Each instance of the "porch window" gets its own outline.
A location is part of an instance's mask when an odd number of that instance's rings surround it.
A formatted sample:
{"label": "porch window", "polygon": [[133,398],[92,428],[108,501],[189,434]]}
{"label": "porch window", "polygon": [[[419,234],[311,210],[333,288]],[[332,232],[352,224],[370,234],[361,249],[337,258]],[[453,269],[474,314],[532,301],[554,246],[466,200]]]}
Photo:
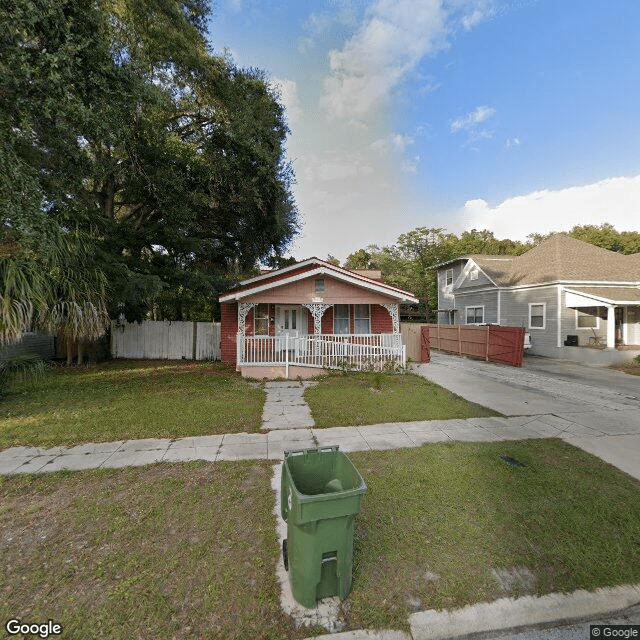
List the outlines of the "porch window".
{"label": "porch window", "polygon": [[334,323],[333,330],[334,334],[350,334],[349,327],[349,306],[345,304],[337,304],[333,306]]}
{"label": "porch window", "polygon": [[254,335],[269,335],[269,304],[259,304],[254,309]]}
{"label": "porch window", "polygon": [[546,303],[529,303],[529,328],[534,329],[545,329],[546,323]]}
{"label": "porch window", "polygon": [[447,268],[445,277],[446,285],[447,286],[451,285],[453,282],[453,269],[448,269]]}
{"label": "porch window", "polygon": [[354,321],[354,329],[356,334],[371,334],[371,320],[370,305],[366,304],[355,304]]}
{"label": "porch window", "polygon": [[580,309],[576,309],[576,328],[599,329],[599,317],[601,312],[598,307],[587,307]]}
{"label": "porch window", "polygon": [[484,322],[484,308],[482,305],[477,307],[466,307],[466,324],[480,324]]}

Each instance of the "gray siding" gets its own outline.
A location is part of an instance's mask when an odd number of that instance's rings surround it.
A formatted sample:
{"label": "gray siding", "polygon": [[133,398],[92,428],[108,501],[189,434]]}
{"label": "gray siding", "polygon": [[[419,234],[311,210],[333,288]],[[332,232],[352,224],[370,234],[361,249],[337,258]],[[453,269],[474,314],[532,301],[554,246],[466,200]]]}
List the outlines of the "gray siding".
{"label": "gray siding", "polygon": [[484,323],[498,323],[498,315],[497,311],[498,305],[498,291],[494,288],[493,290],[475,291],[466,291],[462,292],[458,290],[455,295],[456,307],[458,310],[458,324],[466,324],[466,307],[484,307]]}
{"label": "gray siding", "polygon": [[[455,282],[461,273],[464,263],[457,263],[447,268],[443,268],[439,270],[437,275],[438,281],[438,310],[452,310],[455,308],[454,299],[451,286],[447,287],[446,282],[446,272],[449,268],[453,270],[453,282]],[[437,322],[445,324],[448,323],[448,318],[446,313],[439,313],[438,315]]]}
{"label": "gray siding", "polygon": [[54,336],[38,333],[25,333],[19,342],[6,346],[0,349],[0,361],[19,355],[34,354],[40,355],[44,359],[52,359],[55,355],[55,347]]}
{"label": "gray siding", "polygon": [[[501,319],[500,324],[511,326],[518,326],[525,327],[530,334],[532,346],[530,353],[534,355],[542,355],[558,357],[557,338],[558,321],[557,312],[557,288],[554,284],[549,286],[518,290],[502,290],[501,295]],[[530,327],[529,312],[530,304],[545,304],[544,328]],[[562,339],[566,338],[566,334]]]}
{"label": "gray siding", "polygon": [[[459,291],[464,290],[491,287],[495,287],[495,284],[477,267],[472,267],[459,285],[458,288]],[[478,272],[476,279],[471,279],[471,274],[476,268]]]}

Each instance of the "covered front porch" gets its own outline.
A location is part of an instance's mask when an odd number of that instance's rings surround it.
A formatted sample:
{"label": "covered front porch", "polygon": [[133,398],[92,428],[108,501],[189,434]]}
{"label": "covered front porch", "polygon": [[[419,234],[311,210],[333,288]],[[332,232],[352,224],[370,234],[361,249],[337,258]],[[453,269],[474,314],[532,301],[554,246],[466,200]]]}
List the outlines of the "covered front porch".
{"label": "covered front porch", "polygon": [[[251,302],[238,304],[238,330],[236,340],[236,366],[244,375],[252,377],[309,377],[330,369],[359,370],[405,367],[406,363],[406,351],[399,329],[398,305],[394,303],[382,304],[327,304],[323,303],[277,304]],[[385,332],[372,333],[372,327]]]}
{"label": "covered front porch", "polygon": [[574,287],[565,289],[565,305],[575,311],[575,323],[578,346],[612,350],[640,350],[640,290],[636,287]]}
{"label": "covered front porch", "polygon": [[399,304],[418,304],[418,300],[410,293],[382,281],[380,272],[369,270],[363,271],[346,269],[316,258],[310,259],[244,280],[235,290],[220,296],[222,323],[221,353],[223,362],[234,362],[243,375],[256,378],[293,377],[311,377],[329,369],[357,370],[394,368],[406,365],[406,352],[400,332]]}

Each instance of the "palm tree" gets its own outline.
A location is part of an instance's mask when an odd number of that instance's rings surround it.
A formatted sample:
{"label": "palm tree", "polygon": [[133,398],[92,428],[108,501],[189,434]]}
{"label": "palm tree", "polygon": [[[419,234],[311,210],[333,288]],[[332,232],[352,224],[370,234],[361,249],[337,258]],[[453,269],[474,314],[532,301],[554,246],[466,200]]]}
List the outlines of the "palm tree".
{"label": "palm tree", "polygon": [[25,330],[40,329],[53,332],[62,331],[68,340],[94,339],[104,334],[109,318],[106,305],[107,293],[107,282],[103,273],[93,265],[90,239],[76,232],[69,232],[50,224],[46,234],[36,233],[32,227],[27,233],[23,233],[5,224],[3,237],[0,237],[0,346],[18,341]]}

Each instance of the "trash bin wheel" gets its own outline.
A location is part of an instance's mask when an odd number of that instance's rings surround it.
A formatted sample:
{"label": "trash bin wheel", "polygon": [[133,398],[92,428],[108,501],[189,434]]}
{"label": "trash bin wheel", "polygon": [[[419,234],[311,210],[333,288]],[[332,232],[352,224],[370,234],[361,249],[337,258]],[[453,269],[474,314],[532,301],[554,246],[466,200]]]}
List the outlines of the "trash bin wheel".
{"label": "trash bin wheel", "polygon": [[288,554],[287,543],[287,539],[284,539],[282,545],[283,557],[284,567],[287,572],[288,570]]}

